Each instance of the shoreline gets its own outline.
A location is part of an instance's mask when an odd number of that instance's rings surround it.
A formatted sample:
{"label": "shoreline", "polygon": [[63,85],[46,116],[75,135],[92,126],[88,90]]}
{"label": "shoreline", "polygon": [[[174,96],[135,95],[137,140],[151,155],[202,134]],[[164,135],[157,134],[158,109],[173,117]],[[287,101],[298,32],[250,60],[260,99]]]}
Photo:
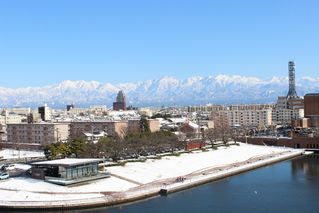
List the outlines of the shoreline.
{"label": "shoreline", "polygon": [[304,150],[292,150],[285,151],[278,153],[259,156],[255,156],[247,160],[226,165],[202,169],[183,176],[183,180],[177,182],[177,177],[169,178],[153,181],[149,183],[138,186],[125,191],[113,192],[109,194],[101,192],[100,191],[101,197],[93,198],[66,200],[44,201],[0,201],[0,209],[23,209],[36,210],[34,209],[43,210],[45,209],[50,210],[67,210],[85,208],[103,207],[116,205],[134,202],[157,196],[169,194],[188,189],[224,178],[232,176],[252,170],[296,157],[301,156],[304,152]]}

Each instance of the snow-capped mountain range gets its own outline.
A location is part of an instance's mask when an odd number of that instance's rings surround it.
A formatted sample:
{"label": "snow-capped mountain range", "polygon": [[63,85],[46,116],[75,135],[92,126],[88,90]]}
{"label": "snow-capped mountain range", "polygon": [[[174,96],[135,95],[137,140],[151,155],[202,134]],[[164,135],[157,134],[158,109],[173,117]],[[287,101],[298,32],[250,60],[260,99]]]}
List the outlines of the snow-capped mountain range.
{"label": "snow-capped mountain range", "polygon": [[[108,83],[103,83],[95,81],[64,81],[58,84],[50,85],[42,87],[29,87],[16,89],[0,87],[0,107],[7,107],[28,106],[33,107],[41,105],[45,103],[52,107],[63,107],[67,104],[74,103],[78,106],[85,107],[100,104],[111,106],[119,90],[123,90],[126,94],[128,104],[135,106],[168,106],[197,105],[210,103],[227,104],[268,103],[275,102],[278,96],[286,95],[288,90],[288,81],[287,77],[274,77],[268,80],[264,80],[254,77],[248,77],[236,75],[231,76],[227,75],[219,75],[215,76],[203,77],[196,76],[181,80],[171,77],[165,77],[158,79],[132,83],[123,83],[115,85]],[[312,93],[319,92],[319,78],[307,77],[303,77],[297,80],[297,91],[298,95],[303,95],[307,93]]]}

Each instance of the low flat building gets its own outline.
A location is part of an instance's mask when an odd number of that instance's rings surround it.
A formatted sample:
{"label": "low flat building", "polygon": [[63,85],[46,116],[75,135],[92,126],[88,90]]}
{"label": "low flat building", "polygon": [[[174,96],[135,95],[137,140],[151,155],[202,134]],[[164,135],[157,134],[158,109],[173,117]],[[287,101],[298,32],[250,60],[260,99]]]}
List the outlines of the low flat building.
{"label": "low flat building", "polygon": [[100,159],[81,159],[65,158],[67,159],[62,159],[33,163],[31,168],[32,172],[32,177],[36,179],[41,179],[46,181],[52,183],[60,185],[68,185],[99,179],[109,177],[109,175],[105,173],[99,173],[99,168],[98,164],[104,160]]}

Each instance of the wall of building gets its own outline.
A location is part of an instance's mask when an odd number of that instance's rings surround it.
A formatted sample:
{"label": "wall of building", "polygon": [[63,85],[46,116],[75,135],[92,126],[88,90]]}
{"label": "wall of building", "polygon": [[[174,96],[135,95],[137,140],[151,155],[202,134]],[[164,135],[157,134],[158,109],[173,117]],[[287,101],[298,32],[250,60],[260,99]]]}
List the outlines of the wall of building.
{"label": "wall of building", "polygon": [[60,124],[46,123],[42,123],[32,124],[25,123],[21,124],[7,124],[7,141],[13,143],[32,143],[39,144],[43,145],[59,141],[67,140],[69,135],[69,124]]}
{"label": "wall of building", "polygon": [[106,132],[108,135],[114,137],[114,136],[118,136],[122,137],[127,133],[128,125],[128,121],[103,121],[95,122],[97,121],[94,121],[90,122],[72,122],[70,125],[70,137],[71,139],[82,138],[84,137],[83,133],[85,132],[102,131]]}
{"label": "wall of building", "polygon": [[21,123],[22,121],[22,120],[26,118],[26,116],[22,116],[17,114],[9,114],[7,115],[0,115],[0,124],[8,124]]}
{"label": "wall of building", "polygon": [[[319,149],[319,138],[317,137],[312,137],[314,138],[308,137],[295,137],[293,138],[247,138],[247,143],[252,144],[259,145],[263,145],[278,146],[295,148],[314,149]],[[243,139],[240,141],[245,142],[246,139]]]}
{"label": "wall of building", "polygon": [[300,118],[304,117],[304,110],[302,109],[291,109],[277,108],[272,111],[272,124],[275,125],[291,125],[292,121],[296,119],[300,119]]}
{"label": "wall of building", "polygon": [[151,132],[155,132],[160,131],[160,124],[159,120],[155,119],[149,119],[148,121],[150,129]]}
{"label": "wall of building", "polygon": [[307,94],[304,96],[305,112],[304,110],[305,117],[306,117],[310,119],[309,124],[309,126],[319,128],[319,95],[318,93],[316,94]]}
{"label": "wall of building", "polygon": [[224,114],[225,119],[227,119],[229,127],[230,126],[247,126],[264,127],[268,126],[272,124],[272,110],[270,109],[255,110],[251,109],[252,110],[245,109],[243,110],[236,108],[232,109],[224,110],[218,112],[218,114]]}

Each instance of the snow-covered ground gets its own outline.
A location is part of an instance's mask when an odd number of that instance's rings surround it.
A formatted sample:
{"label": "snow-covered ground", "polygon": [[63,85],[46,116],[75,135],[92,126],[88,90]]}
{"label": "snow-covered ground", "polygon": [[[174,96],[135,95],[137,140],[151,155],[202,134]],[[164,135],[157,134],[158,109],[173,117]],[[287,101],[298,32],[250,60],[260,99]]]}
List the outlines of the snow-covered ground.
{"label": "snow-covered ground", "polygon": [[32,151],[22,150],[6,149],[2,149],[4,150],[0,150],[0,158],[7,159],[27,158],[36,157],[44,157],[44,155],[43,151]]}
{"label": "snow-covered ground", "polygon": [[1,190],[0,188],[1,199],[0,204],[2,200],[3,201],[20,201],[18,202],[31,201],[60,201],[86,199],[102,197],[104,196],[101,194],[96,193],[92,194],[48,194],[38,193],[23,191],[13,191]]}
{"label": "snow-covered ground", "polygon": [[183,154],[177,157],[176,156],[164,157],[158,160],[148,160],[145,162],[128,163],[124,166],[107,167],[108,171],[114,176],[104,179],[91,182],[77,186],[60,186],[42,181],[29,178],[10,178],[6,180],[0,181],[0,201],[15,201],[53,201],[89,198],[99,198],[103,195],[99,192],[124,192],[140,185],[138,183],[146,184],[164,179],[182,176],[198,171],[214,167],[225,166],[230,164],[244,161],[254,157],[284,152],[291,149],[284,148],[260,146],[241,144],[238,146],[232,146],[225,148],[219,148],[218,150],[200,151],[187,154]]}
{"label": "snow-covered ground", "polygon": [[111,167],[108,169],[111,173],[126,177],[135,180],[139,182],[146,183],[160,179],[181,176],[200,170],[204,169],[208,167],[225,165],[242,161],[244,161],[254,156],[282,152],[283,148],[277,148],[242,144],[239,146],[232,146],[225,148],[221,148],[217,150],[204,152],[184,154],[178,157],[173,156],[169,157],[165,157],[160,160],[147,160],[146,162],[132,163],[128,163],[122,167]]}
{"label": "snow-covered ground", "polygon": [[[85,184],[77,186],[62,186],[53,184],[39,180],[30,178],[18,177],[16,178],[10,178],[4,181],[0,181],[0,189],[17,190],[22,191],[39,192],[62,193],[72,193],[77,192],[79,193],[94,192],[117,191],[122,191],[127,190],[133,187],[137,186],[137,185],[127,181],[114,177],[107,178],[99,180]],[[0,201],[2,197],[0,193]]]}

